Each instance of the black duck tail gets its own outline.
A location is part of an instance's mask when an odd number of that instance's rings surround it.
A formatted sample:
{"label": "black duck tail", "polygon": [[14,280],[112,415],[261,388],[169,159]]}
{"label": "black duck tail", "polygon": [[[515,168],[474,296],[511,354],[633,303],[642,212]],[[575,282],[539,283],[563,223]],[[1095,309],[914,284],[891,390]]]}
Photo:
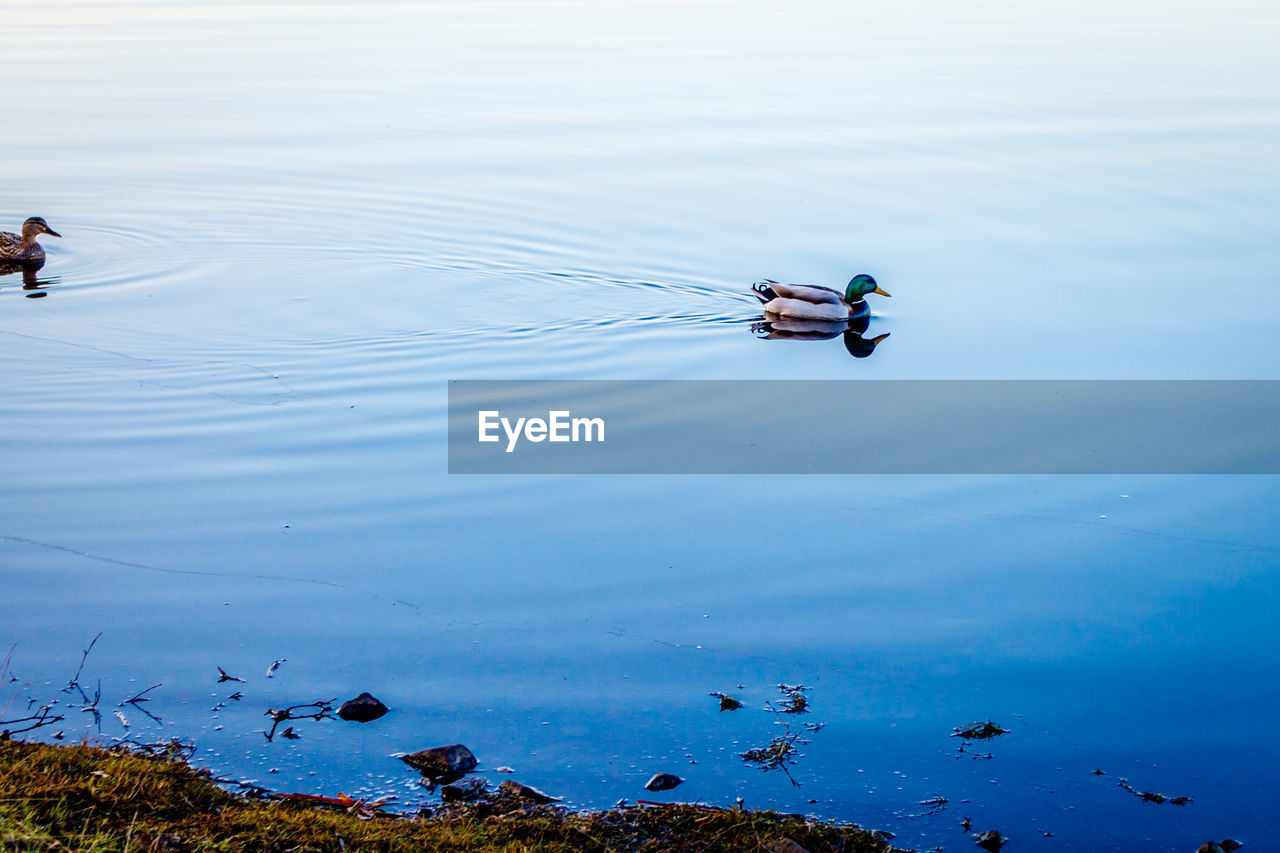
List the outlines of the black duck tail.
{"label": "black duck tail", "polygon": [[763,280],[757,282],[752,285],[752,290],[762,303],[767,303],[778,297],[777,293],[773,290],[771,286],[774,282],[770,280]]}

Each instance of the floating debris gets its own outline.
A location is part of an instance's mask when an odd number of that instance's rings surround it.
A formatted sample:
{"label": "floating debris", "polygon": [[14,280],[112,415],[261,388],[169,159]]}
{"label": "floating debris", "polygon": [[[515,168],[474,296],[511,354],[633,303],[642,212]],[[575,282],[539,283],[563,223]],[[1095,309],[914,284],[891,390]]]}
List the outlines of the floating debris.
{"label": "floating debris", "polygon": [[966,741],[973,740],[987,740],[1010,732],[989,720],[984,722],[977,722],[953,729],[952,737],[960,737]]}
{"label": "floating debris", "polygon": [[132,697],[121,702],[120,705],[129,704],[137,705],[140,703],[151,701],[145,694],[162,686],[162,683],[157,683],[136,694]]}
{"label": "floating debris", "polygon": [[807,688],[802,685],[795,685],[779,684],[778,688],[786,700],[781,710],[788,714],[803,714],[809,712],[808,700],[805,694]]}
{"label": "floating debris", "polygon": [[359,722],[370,722],[383,716],[388,712],[388,708],[379,700],[366,691],[353,699],[346,701],[338,708],[337,715],[343,720]]}
{"label": "floating debris", "polygon": [[[277,728],[281,723],[292,720],[307,719],[319,720],[332,718],[332,704],[334,700],[330,699],[290,706],[278,709],[273,708],[266,711],[265,715],[272,718],[273,724],[269,732],[263,732],[268,742],[273,740]],[[296,739],[297,735],[290,738],[288,732],[293,730],[291,726],[285,733],[285,738]],[[312,709],[306,713],[301,709]]]}
{"label": "floating debris", "polygon": [[514,768],[507,766],[501,766],[496,768],[494,772],[508,774],[512,774],[516,772]]}
{"label": "floating debris", "polygon": [[282,658],[274,661],[268,668],[266,672],[266,678],[273,678],[276,671],[283,662],[287,662],[287,658]]}
{"label": "floating debris", "polygon": [[945,796],[936,796],[923,800],[919,801],[919,805],[926,807],[925,811],[900,815],[902,818],[912,820],[935,815],[945,810],[946,806],[949,801]]}
{"label": "floating debris", "polygon": [[684,780],[680,777],[667,773],[657,773],[648,780],[644,786],[647,790],[656,792],[669,790],[678,787]]}
{"label": "floating debris", "polygon": [[783,735],[774,738],[766,747],[748,750],[740,754],[744,761],[758,765],[765,769],[778,769],[793,761],[796,749],[794,745],[797,735]]}
{"label": "floating debris", "polygon": [[281,734],[286,740],[293,740],[300,739],[300,735],[296,733],[292,726],[288,726]]}
{"label": "floating debris", "polygon": [[1127,780],[1122,778],[1117,785],[1144,801],[1159,804],[1167,802],[1176,806],[1185,806],[1193,801],[1189,796],[1176,796],[1170,797],[1161,793],[1141,791],[1132,786]]}
{"label": "floating debris", "polygon": [[744,707],[742,702],[735,698],[726,694],[718,692],[711,692],[710,696],[720,699],[720,712],[737,710]]}
{"label": "floating debris", "polygon": [[218,683],[222,683],[230,681],[244,683],[245,679],[228,674],[222,667],[218,666],[217,668],[219,673]]}
{"label": "floating debris", "polygon": [[980,847],[992,853],[997,853],[1009,840],[997,830],[989,830],[974,836],[975,843]]}

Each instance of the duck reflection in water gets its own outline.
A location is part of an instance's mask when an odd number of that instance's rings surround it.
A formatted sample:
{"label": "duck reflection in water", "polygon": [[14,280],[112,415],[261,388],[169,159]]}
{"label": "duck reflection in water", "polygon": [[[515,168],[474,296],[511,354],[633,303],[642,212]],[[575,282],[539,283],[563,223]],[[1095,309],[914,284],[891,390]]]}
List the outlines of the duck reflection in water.
{"label": "duck reflection in water", "polygon": [[846,349],[853,358],[865,358],[871,355],[879,343],[890,336],[887,332],[868,338],[863,336],[869,326],[870,314],[844,321],[805,320],[766,314],[763,321],[752,324],[751,331],[761,340],[791,340],[810,341],[827,340],[837,337],[842,337]]}
{"label": "duck reflection in water", "polygon": [[3,277],[20,274],[23,284],[22,289],[29,292],[25,294],[28,298],[39,298],[48,295],[44,288],[57,283],[59,279],[55,277],[38,278],[37,274],[45,264],[45,258],[18,260],[0,260],[0,287],[10,282]]}

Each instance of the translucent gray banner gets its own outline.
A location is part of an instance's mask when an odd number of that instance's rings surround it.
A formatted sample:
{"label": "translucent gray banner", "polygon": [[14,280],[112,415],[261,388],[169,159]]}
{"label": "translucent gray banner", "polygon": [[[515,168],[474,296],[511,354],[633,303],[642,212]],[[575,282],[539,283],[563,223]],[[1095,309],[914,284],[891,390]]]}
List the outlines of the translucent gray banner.
{"label": "translucent gray banner", "polygon": [[762,474],[1276,474],[1280,467],[1280,381],[1215,380],[993,381],[917,380],[744,381],[591,380],[587,381],[453,381],[449,383],[448,448],[450,473],[467,474]]}

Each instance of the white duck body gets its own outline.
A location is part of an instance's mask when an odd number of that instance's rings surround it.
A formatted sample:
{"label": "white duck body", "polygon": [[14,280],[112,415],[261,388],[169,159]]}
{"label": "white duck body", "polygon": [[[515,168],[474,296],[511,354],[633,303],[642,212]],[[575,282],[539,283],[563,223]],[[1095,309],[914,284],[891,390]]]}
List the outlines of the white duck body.
{"label": "white duck body", "polygon": [[851,304],[846,302],[842,294],[830,288],[812,285],[784,284],[770,280],[763,280],[752,286],[763,305],[763,309],[766,313],[784,317],[824,321],[844,321],[868,311],[867,304],[863,299]]}

